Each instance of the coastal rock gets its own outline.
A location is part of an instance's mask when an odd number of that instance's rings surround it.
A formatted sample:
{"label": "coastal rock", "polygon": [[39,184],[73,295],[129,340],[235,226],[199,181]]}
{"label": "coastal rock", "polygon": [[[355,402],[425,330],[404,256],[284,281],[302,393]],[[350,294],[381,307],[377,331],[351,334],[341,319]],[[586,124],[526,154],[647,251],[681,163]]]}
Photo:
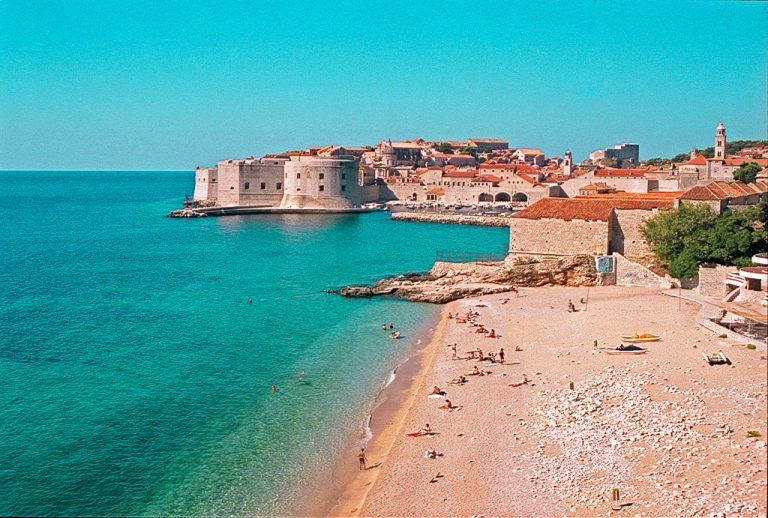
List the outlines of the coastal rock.
{"label": "coastal rock", "polygon": [[562,286],[593,286],[597,277],[593,258],[588,255],[577,255],[556,260],[544,261],[532,264],[516,265],[509,262],[493,262],[459,263],[437,262],[430,271],[424,274],[411,273],[397,276],[379,281],[371,287],[350,286],[340,289],[341,296],[358,297],[367,297],[375,295],[394,295],[412,301],[441,304],[466,297],[508,292],[514,292],[519,287]]}

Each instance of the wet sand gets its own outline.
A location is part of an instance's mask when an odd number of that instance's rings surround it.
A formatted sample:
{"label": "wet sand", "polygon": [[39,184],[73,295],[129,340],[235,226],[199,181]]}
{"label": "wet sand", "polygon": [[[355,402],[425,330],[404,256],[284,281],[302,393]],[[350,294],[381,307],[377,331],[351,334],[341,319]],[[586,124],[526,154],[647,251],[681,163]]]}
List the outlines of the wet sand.
{"label": "wet sand", "polygon": [[[383,427],[367,447],[369,464],[381,466],[360,472],[347,486],[332,515],[397,516],[518,515],[608,515],[616,512],[650,515],[687,515],[716,513],[758,515],[766,514],[766,349],[761,343],[755,351],[722,339],[694,323],[700,306],[685,301],[678,312],[678,300],[644,288],[590,288],[588,306],[578,302],[588,294],[585,288],[550,288],[522,289],[519,297],[500,295],[457,301],[446,306],[433,339],[426,348],[422,368]],[[663,335],[663,341],[647,344],[648,354],[629,356],[608,355],[603,348],[616,347],[624,334],[647,331]],[[474,360],[451,360],[450,343],[458,343],[459,355],[479,347],[485,352],[505,349],[507,364],[484,366]],[[470,308],[480,313],[476,320],[502,337],[495,340],[477,332],[475,327],[447,319],[448,312],[463,314]],[[437,408],[442,401],[426,397],[437,384],[461,410],[449,411]],[[492,373],[485,376],[468,376],[468,383],[459,387],[445,383],[477,366]],[[725,352],[734,364],[708,367],[701,354]],[[404,434],[419,430],[427,423],[440,434],[426,437],[409,437]],[[444,454],[436,459],[425,458],[424,452],[431,447]],[[571,298],[579,311],[570,314],[565,307]],[[613,488],[620,489],[620,502],[611,502]],[[512,388],[525,374],[531,383]],[[760,437],[748,437],[747,431],[757,432]]]}

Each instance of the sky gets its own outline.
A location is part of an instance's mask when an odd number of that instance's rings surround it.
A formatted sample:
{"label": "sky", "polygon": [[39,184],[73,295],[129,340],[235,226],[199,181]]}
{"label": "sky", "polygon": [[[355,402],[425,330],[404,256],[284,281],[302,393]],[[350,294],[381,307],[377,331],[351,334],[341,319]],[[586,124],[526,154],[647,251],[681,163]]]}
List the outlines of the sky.
{"label": "sky", "polygon": [[723,120],[730,140],[768,138],[768,2],[690,1],[450,1],[224,1],[0,0],[0,169],[188,169],[222,160],[326,144],[373,145],[383,139],[463,140],[470,137],[505,138],[512,147],[539,147],[548,155],[561,155],[569,148],[580,161],[592,150],[626,142],[639,142],[641,158],[672,155],[713,144],[715,126]]}

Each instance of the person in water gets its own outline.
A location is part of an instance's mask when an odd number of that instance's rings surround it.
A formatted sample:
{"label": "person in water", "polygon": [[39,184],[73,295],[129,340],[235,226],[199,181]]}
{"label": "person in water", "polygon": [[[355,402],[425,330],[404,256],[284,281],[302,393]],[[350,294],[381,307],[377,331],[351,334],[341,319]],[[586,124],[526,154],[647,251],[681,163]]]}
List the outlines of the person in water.
{"label": "person in water", "polygon": [[276,393],[278,390],[279,389],[275,386],[277,385],[272,385],[271,390],[272,393]]}
{"label": "person in water", "polygon": [[252,302],[252,297],[249,297],[248,299],[248,303],[251,304]]}

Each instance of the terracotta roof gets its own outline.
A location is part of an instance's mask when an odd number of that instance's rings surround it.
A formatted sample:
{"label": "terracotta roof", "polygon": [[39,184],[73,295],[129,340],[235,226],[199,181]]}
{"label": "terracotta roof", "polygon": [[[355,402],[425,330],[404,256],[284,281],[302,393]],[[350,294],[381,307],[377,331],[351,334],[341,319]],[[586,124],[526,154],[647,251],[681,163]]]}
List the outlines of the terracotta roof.
{"label": "terracotta roof", "polygon": [[645,170],[641,169],[599,169],[595,171],[595,177],[631,177],[642,178],[645,174]]}
{"label": "terracotta roof", "polygon": [[545,154],[539,149],[533,148],[519,148],[515,151],[522,153],[526,155],[541,155]]}
{"label": "terracotta roof", "polygon": [[513,218],[528,219],[558,219],[568,221],[575,219],[590,221],[608,221],[613,210],[613,206],[610,202],[603,200],[557,198],[543,198],[512,216]]}
{"label": "terracotta roof", "polygon": [[683,191],[672,191],[643,193],[619,191],[614,193],[598,194],[594,194],[586,196],[576,196],[576,198],[602,199],[623,200],[631,200],[650,201],[654,200],[663,201],[672,201],[680,197],[683,193]]}
{"label": "terracotta roof", "polygon": [[434,194],[440,196],[444,195],[445,193],[445,189],[441,188],[434,188],[427,191],[426,194]]}
{"label": "terracotta roof", "polygon": [[426,168],[429,170],[437,170],[442,171],[442,167],[438,166],[434,165],[436,166],[430,166]]}
{"label": "terracotta roof", "polygon": [[688,165],[703,166],[707,165],[707,158],[702,155],[697,155],[697,156],[679,165]]}
{"label": "terracotta roof", "polygon": [[741,197],[759,193],[763,193],[768,191],[768,182],[758,182],[747,184],[736,182],[717,181],[701,186],[696,186],[690,189],[678,198],[685,200],[698,200],[702,201],[709,200],[722,200],[730,198]]}
{"label": "terracotta roof", "polygon": [[615,189],[615,188],[603,182],[596,183],[590,183],[579,188],[579,190],[594,190],[594,191],[606,189]]}
{"label": "terracotta roof", "polygon": [[607,195],[598,195],[572,198],[543,198],[512,216],[516,218],[533,219],[559,219],[567,221],[575,219],[590,221],[608,221],[612,210],[646,210],[674,208],[674,198],[670,197],[658,199],[653,198]]}
{"label": "terracotta roof", "polygon": [[763,167],[768,167],[768,159],[756,158],[734,157],[724,159],[724,165],[735,166],[740,166],[746,163],[754,162]]}
{"label": "terracotta roof", "polygon": [[469,171],[461,171],[455,170],[457,171],[452,171],[444,172],[443,175],[444,178],[473,178],[477,175],[477,171],[473,170]]}
{"label": "terracotta roof", "polygon": [[485,182],[498,183],[502,181],[502,179],[494,175],[489,174],[485,174],[477,177],[472,180],[474,182]]}

